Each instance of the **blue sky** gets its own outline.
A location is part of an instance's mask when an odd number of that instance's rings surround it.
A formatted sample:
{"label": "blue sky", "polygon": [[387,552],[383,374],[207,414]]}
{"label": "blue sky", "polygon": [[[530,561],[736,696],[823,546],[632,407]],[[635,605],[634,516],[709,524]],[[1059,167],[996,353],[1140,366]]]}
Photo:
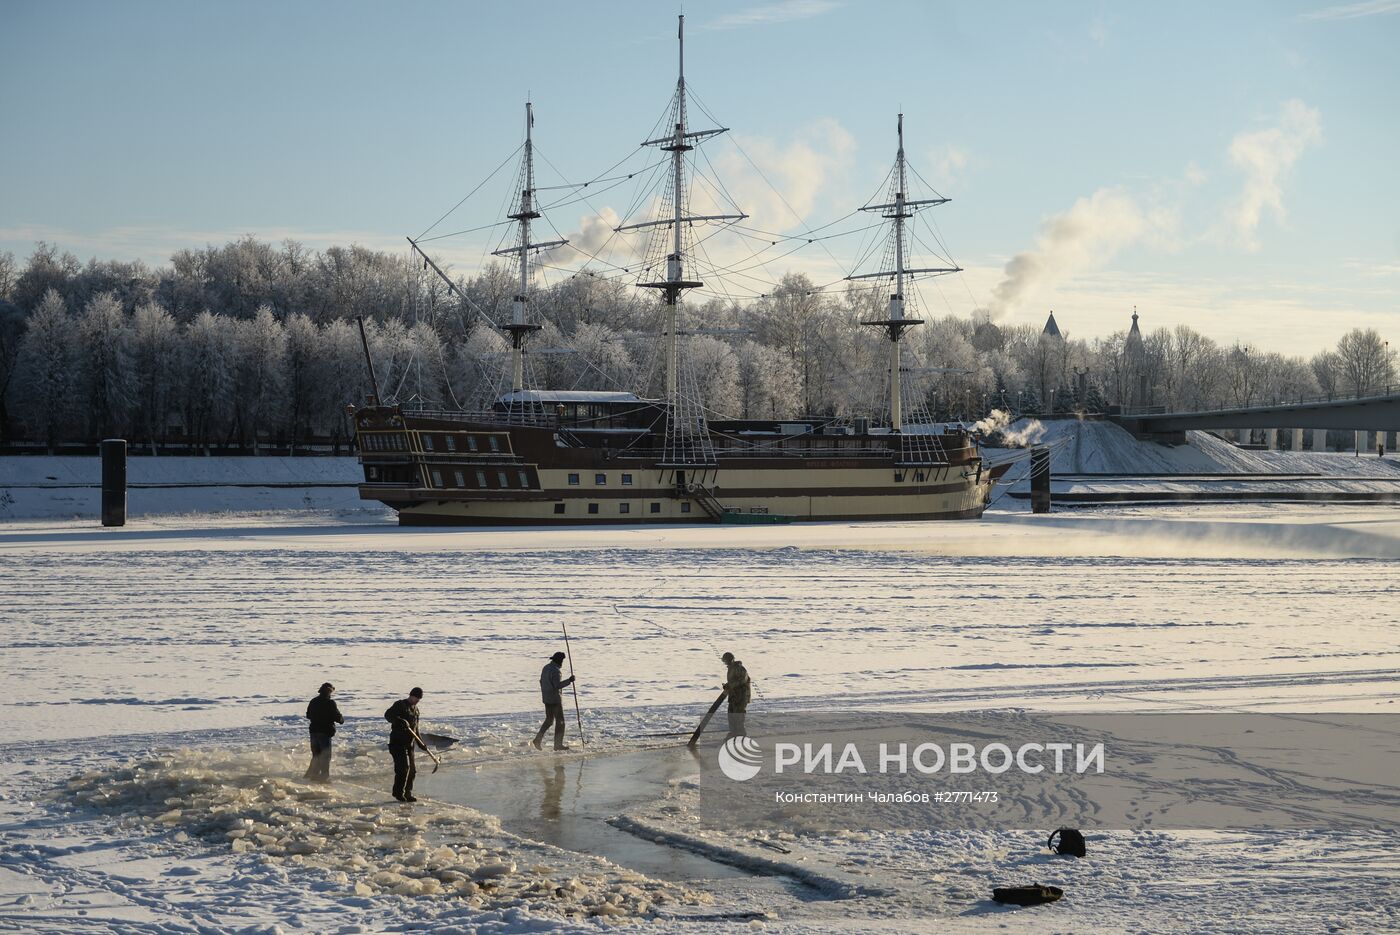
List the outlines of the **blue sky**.
{"label": "blue sky", "polygon": [[[953,202],[938,209],[937,222],[965,275],[923,287],[924,311],[937,315],[993,306],[1006,322],[1041,321],[1052,306],[1065,329],[1085,337],[1123,327],[1134,303],[1150,327],[1186,322],[1222,340],[1309,353],[1356,325],[1400,332],[1400,0],[1176,4],[832,2],[821,0],[687,3],[689,83],[747,153],[814,227],[849,213],[873,192],[892,160],[894,113],[906,112],[910,161]],[[0,248],[24,257],[41,237],[79,254],[164,261],[172,250],[251,233],[271,240],[294,236],[313,246],[350,242],[396,249],[455,203],[519,144],[526,93],[535,100],[539,150],[572,181],[592,178],[630,153],[662,112],[674,84],[674,3],[95,2],[0,0],[0,75],[6,145],[0,148]],[[730,140],[710,147],[716,168],[760,226],[799,226]],[[855,237],[778,264],[832,280],[860,247]],[[564,209],[553,221],[567,235],[585,230],[592,211],[623,211],[633,190],[625,187]],[[494,222],[510,173],[504,173],[448,221],[462,228]],[[459,270],[472,267],[487,243],[470,237],[438,244]],[[539,183],[558,181],[545,165]]]}

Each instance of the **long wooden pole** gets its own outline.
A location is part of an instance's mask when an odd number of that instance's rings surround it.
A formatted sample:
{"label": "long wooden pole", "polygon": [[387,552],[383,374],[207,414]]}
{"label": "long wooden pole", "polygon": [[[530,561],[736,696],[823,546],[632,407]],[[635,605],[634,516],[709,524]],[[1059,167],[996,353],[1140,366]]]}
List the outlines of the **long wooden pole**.
{"label": "long wooden pole", "polygon": [[713,716],[720,706],[728,696],[728,689],[723,690],[710,707],[700,723],[689,739],[687,746],[693,749],[698,743],[700,738]]}
{"label": "long wooden pole", "polygon": [[[571,683],[576,713],[576,723],[578,728],[581,747],[585,743],[584,733],[581,722],[581,716],[578,699],[576,680]],[[566,645],[566,653],[570,668],[570,678],[576,678],[572,661],[570,643],[566,625],[561,619],[561,627]]]}

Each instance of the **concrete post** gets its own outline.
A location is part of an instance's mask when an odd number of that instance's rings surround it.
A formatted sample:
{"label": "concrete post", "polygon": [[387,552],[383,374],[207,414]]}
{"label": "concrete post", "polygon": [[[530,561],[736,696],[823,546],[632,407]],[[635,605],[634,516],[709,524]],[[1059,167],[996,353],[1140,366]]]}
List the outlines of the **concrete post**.
{"label": "concrete post", "polygon": [[1050,482],[1051,478],[1050,451],[1045,447],[1037,447],[1032,449],[1030,465],[1030,482],[1032,513],[1049,513],[1051,508],[1051,495]]}
{"label": "concrete post", "polygon": [[1271,451],[1278,450],[1278,429],[1274,428],[1266,429],[1266,441],[1267,449]]}
{"label": "concrete post", "polygon": [[104,527],[119,527],[125,524],[127,508],[127,442],[122,439],[106,439],[101,442],[102,493],[101,498],[101,522]]}
{"label": "concrete post", "polygon": [[1312,433],[1313,437],[1313,448],[1314,452],[1323,452],[1327,450],[1327,430],[1323,429],[1314,429]]}
{"label": "concrete post", "polygon": [[1304,438],[1304,429],[1292,429],[1290,449],[1295,453],[1303,450]]}

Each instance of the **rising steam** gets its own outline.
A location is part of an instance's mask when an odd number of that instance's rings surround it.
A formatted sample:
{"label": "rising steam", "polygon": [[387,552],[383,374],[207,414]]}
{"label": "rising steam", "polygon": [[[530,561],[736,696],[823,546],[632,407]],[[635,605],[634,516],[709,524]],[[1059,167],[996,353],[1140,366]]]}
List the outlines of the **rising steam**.
{"label": "rising steam", "polygon": [[1021,429],[1011,429],[1012,415],[1005,410],[995,409],[986,418],[975,423],[974,430],[984,435],[999,434],[1007,447],[1024,447],[1036,444],[1047,433],[1044,425],[1037,419],[1029,419]]}

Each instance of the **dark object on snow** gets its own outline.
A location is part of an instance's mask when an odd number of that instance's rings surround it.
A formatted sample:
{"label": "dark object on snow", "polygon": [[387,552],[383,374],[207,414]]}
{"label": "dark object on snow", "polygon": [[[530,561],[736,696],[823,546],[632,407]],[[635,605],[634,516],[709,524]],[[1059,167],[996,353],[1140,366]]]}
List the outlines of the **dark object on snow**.
{"label": "dark object on snow", "polygon": [[458,742],[456,738],[438,734],[425,732],[420,733],[421,738],[427,745],[440,749],[444,749]]}
{"label": "dark object on snow", "polygon": [[1022,906],[1032,906],[1057,901],[1063,896],[1063,890],[1057,887],[1045,885],[1029,885],[1031,886],[1000,887],[993,889],[993,900],[1002,904]]}
{"label": "dark object on snow", "polygon": [[127,513],[127,442],[123,439],[105,439],[100,443],[101,461],[101,522],[104,527],[121,527],[125,525]]}
{"label": "dark object on snow", "polygon": [[1062,855],[1069,855],[1077,858],[1086,856],[1086,840],[1080,831],[1070,828],[1061,828],[1051,833],[1047,841],[1047,847],[1056,853]]}

